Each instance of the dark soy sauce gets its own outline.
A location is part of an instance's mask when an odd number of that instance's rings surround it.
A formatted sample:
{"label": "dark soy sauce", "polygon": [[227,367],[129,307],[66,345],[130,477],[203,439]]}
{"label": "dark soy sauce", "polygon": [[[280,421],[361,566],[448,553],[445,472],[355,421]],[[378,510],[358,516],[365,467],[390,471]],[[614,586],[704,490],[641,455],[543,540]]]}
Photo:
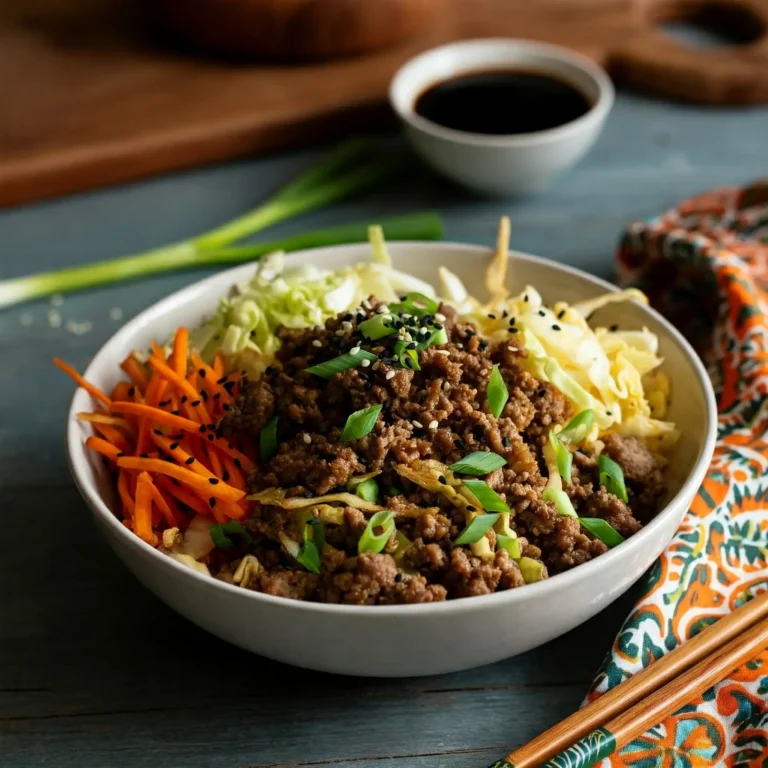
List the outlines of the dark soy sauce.
{"label": "dark soy sauce", "polygon": [[593,107],[585,95],[574,86],[549,74],[520,70],[495,70],[465,74],[431,86],[416,99],[415,113],[446,128],[477,134],[502,135],[523,134],[551,129],[573,121],[587,113]]}

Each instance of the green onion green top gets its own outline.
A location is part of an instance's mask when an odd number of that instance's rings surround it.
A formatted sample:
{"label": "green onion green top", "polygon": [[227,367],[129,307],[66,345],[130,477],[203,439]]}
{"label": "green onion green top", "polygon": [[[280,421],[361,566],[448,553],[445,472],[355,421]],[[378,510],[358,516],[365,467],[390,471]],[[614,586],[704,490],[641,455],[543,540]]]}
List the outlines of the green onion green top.
{"label": "green onion green top", "polygon": [[270,458],[274,455],[277,450],[277,440],[278,416],[274,416],[262,427],[259,437],[259,442],[260,456],[263,463],[268,462]]}
{"label": "green onion green top", "polygon": [[594,411],[591,409],[586,409],[574,417],[557,435],[558,440],[565,444],[576,444],[582,442],[590,432],[594,421]]}
{"label": "green onion green top", "polygon": [[577,514],[568,495],[564,491],[551,488],[547,488],[542,495],[543,500],[554,503],[558,513],[563,516],[573,517],[577,517]]}
{"label": "green onion green top", "polygon": [[[392,510],[383,510],[374,514],[369,521],[358,543],[358,553],[371,552],[378,554],[383,550],[392,534],[395,530],[395,512]],[[375,528],[383,528],[382,532],[378,534],[374,533]]]}
{"label": "green onion green top", "polygon": [[605,487],[607,491],[625,502],[629,501],[623,473],[620,466],[606,455],[599,455],[598,460],[599,480],[601,486]]}
{"label": "green onion green top", "polygon": [[373,503],[377,502],[379,491],[377,483],[373,478],[370,478],[358,484],[355,490],[356,494],[362,499]]}
{"label": "green onion green top", "polygon": [[396,333],[391,316],[381,315],[376,315],[358,324],[358,328],[364,337],[370,340],[378,340]]}
{"label": "green onion green top", "polygon": [[353,413],[348,417],[341,436],[341,440],[346,442],[358,439],[370,433],[373,429],[375,425],[382,407],[380,403]]}
{"label": "green onion green top", "polygon": [[229,536],[236,536],[240,538],[243,544],[248,545],[253,541],[250,532],[242,526],[239,522],[233,520],[226,523],[214,524],[210,529],[210,533],[211,539],[217,548],[222,549],[229,549],[234,543]]}
{"label": "green onion green top", "polygon": [[549,441],[554,453],[559,474],[563,480],[569,483],[571,482],[572,456],[570,452],[560,440],[552,429],[548,436]]}
{"label": "green onion green top", "polygon": [[317,364],[306,369],[309,373],[326,379],[330,379],[334,375],[343,371],[360,366],[363,360],[367,359],[372,362],[378,359],[375,355],[361,348],[356,355],[348,354],[344,354],[330,360]]}
{"label": "green onion green top", "polygon": [[498,365],[494,365],[487,388],[487,398],[492,413],[495,418],[499,418],[504,409],[509,396],[508,389],[500,372]]}
{"label": "green onion green top", "polygon": [[428,314],[435,314],[438,310],[438,304],[432,299],[418,292],[413,292],[401,297],[401,303],[390,304],[389,307],[392,312],[402,314],[410,314],[416,317],[422,317]]}
{"label": "green onion green top", "polygon": [[511,557],[516,560],[520,559],[521,555],[521,549],[519,541],[516,537],[512,537],[497,533],[496,536],[497,547],[506,550]]}
{"label": "green onion green top", "polygon": [[506,459],[496,453],[490,452],[477,451],[472,453],[456,462],[449,467],[450,470],[456,473],[472,475],[485,475],[507,464]]}
{"label": "green onion green top", "polygon": [[598,518],[579,518],[580,524],[590,532],[594,536],[610,547],[623,543],[625,541],[624,537],[620,534],[605,520]]}
{"label": "green onion green top", "polygon": [[463,481],[464,486],[475,496],[485,510],[489,512],[511,512],[508,506],[500,497],[485,481],[474,479],[468,479]]}
{"label": "green onion green top", "polygon": [[322,522],[308,513],[302,533],[303,542],[296,558],[296,560],[308,570],[319,575],[322,552],[325,541],[325,530]]}
{"label": "green onion green top", "polygon": [[483,514],[476,515],[466,527],[465,527],[454,541],[452,545],[457,546],[474,543],[480,540],[490,529],[499,518],[499,513]]}

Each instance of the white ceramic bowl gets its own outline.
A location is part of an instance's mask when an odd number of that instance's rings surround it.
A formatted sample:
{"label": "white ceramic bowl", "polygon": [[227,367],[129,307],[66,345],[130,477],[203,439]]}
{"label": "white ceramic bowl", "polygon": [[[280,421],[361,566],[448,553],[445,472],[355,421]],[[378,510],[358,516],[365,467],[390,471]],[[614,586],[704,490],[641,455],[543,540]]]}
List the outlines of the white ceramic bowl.
{"label": "white ceramic bowl", "polygon": [[[439,172],[466,187],[489,195],[511,195],[538,192],[545,188],[557,174],[574,165],[592,146],[601,130],[614,101],[614,89],[606,72],[588,58],[562,47],[534,41],[498,38],[463,41],[442,46],[423,53],[408,61],[394,76],[389,91],[390,103],[404,125],[407,137],[418,154]],[[417,99],[427,88],[455,76],[472,72],[517,69],[553,75],[579,89],[593,105],[589,112],[575,120],[553,129],[526,134],[494,136],[459,131],[443,127],[417,114],[414,107]]]}
{"label": "white ceramic bowl", "polygon": [[[362,607],[305,603],[244,590],[198,574],[155,550],[123,527],[111,511],[116,495],[102,465],[82,444],[89,431],[74,415],[90,407],[90,397],[80,389],[74,397],[69,415],[67,446],[72,475],[100,530],[125,564],[152,592],[191,621],[233,644],[283,662],[324,671],[367,676],[408,676],[450,672],[484,664],[526,651],[564,633],[597,613],[634,583],[662,551],[679,524],[702,479],[713,450],[715,431],[715,401],[706,373],[694,352],[679,334],[655,312],[633,304],[614,304],[600,311],[600,323],[621,322],[623,328],[647,326],[659,336],[664,365],[673,382],[671,418],[681,426],[682,436],[671,465],[669,503],[648,526],[617,548],[573,570],[532,585],[495,594],[424,605]],[[109,392],[119,378],[118,364],[133,348],[145,348],[153,338],[163,339],[179,325],[193,325],[215,311],[220,296],[253,273],[253,265],[245,265],[216,275],[172,295],[143,312],[117,332],[97,354],[86,372],[86,378]],[[438,243],[391,243],[395,265],[434,282],[439,264],[459,274],[476,295],[484,295],[482,281],[490,250],[478,246]],[[509,269],[511,289],[521,291],[527,283],[538,287],[546,301],[586,299],[615,288],[604,282],[573,269],[529,255],[513,254]],[[369,246],[362,244],[312,250],[291,254],[291,262],[338,268],[369,258]]]}

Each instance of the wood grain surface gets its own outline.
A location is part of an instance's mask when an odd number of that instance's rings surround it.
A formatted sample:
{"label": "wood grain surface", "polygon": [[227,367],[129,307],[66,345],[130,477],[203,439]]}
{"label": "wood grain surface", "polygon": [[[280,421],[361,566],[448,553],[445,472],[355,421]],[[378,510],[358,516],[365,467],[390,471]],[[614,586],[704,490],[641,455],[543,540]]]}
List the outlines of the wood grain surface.
{"label": "wood grain surface", "polygon": [[[543,39],[572,46],[602,61],[617,80],[670,98],[703,103],[748,103],[768,101],[768,0],[582,0],[443,0],[446,8],[427,33],[403,45],[361,57],[304,65],[254,64],[204,58],[176,48],[145,22],[136,0],[4,0],[0,10],[0,205],[8,205],[139,178],[156,173],[317,141],[361,128],[380,129],[393,121],[385,102],[387,84],[398,66],[415,53],[440,43],[468,37],[505,36]],[[701,16],[734,30],[745,44],[704,50],[686,47],[656,26],[667,19]]]}
{"label": "wood grain surface", "polygon": [[[47,301],[0,312],[0,529],[0,764],[5,768],[297,768],[483,768],[575,710],[629,607],[631,595],[570,634],[530,653],[482,669],[433,678],[388,681],[340,678],[292,669],[232,648],[173,614],[137,583],[101,541],[68,475],[62,440],[72,384],[48,362],[55,353],[81,368],[121,323],[110,312],[120,308],[125,319],[207,272],[167,276],[69,297],[58,310],[64,320],[91,321],[94,328],[80,337],[49,325]],[[622,94],[597,146],[581,165],[548,194],[512,203],[479,201],[424,173],[411,183],[382,190],[277,227],[274,235],[427,208],[443,211],[449,239],[492,244],[500,214],[512,217],[512,244],[609,277],[617,234],[631,219],[659,214],[686,196],[720,184],[743,183],[768,170],[768,109],[705,110],[668,105]],[[317,156],[318,150],[232,164],[0,213],[0,273],[3,277],[116,256],[188,236],[242,212]]]}

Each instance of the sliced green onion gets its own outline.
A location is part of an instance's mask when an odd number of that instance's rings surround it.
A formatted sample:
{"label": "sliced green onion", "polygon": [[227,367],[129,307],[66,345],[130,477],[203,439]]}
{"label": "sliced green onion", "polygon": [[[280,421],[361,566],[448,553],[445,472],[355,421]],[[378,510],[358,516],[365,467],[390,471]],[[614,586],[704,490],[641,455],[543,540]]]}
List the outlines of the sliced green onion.
{"label": "sliced green onion", "polygon": [[448,467],[452,472],[473,475],[485,475],[501,467],[506,466],[507,460],[496,453],[490,452],[477,451],[472,453]]}
{"label": "sliced green onion", "polygon": [[600,518],[579,518],[579,523],[590,532],[594,536],[610,547],[617,546],[625,541],[624,537],[617,531],[606,521]]}
{"label": "sliced green onion", "polygon": [[303,543],[295,559],[308,570],[316,574],[320,573],[320,564],[322,551],[325,540],[325,530],[322,522],[309,513],[302,532]]}
{"label": "sliced green onion", "polygon": [[537,560],[527,557],[523,557],[517,562],[526,584],[534,583],[543,580],[546,572],[543,563]]}
{"label": "sliced green onion", "polygon": [[554,430],[550,430],[548,437],[549,441],[554,453],[557,465],[558,472],[564,481],[571,483],[572,455],[569,450],[559,441],[559,435],[555,434]]}
{"label": "sliced green onion", "polygon": [[516,560],[520,559],[521,555],[521,550],[519,541],[516,537],[512,537],[497,533],[496,538],[497,546],[507,551],[512,558]]}
{"label": "sliced green onion", "polygon": [[[395,512],[392,510],[383,510],[374,514],[369,521],[358,543],[358,553],[362,554],[366,552],[380,553],[384,548],[395,529]],[[375,528],[383,528],[382,532],[378,534],[374,533]]]}
{"label": "sliced green onion", "polygon": [[277,450],[277,440],[278,416],[276,415],[266,423],[262,428],[260,432],[259,439],[260,456],[263,463],[268,462],[270,458],[274,455]]}
{"label": "sliced green onion", "polygon": [[558,514],[570,517],[578,517],[568,496],[564,491],[548,488],[542,495],[543,500],[551,502],[555,504]]}
{"label": "sliced green onion", "polygon": [[358,439],[370,433],[373,429],[375,425],[382,407],[381,403],[352,413],[349,417],[348,417],[340,439],[345,442]]}
{"label": "sliced green onion", "polygon": [[253,542],[250,532],[237,521],[230,521],[226,523],[215,524],[209,529],[211,539],[217,548],[222,549],[229,549],[234,543],[229,536],[238,536],[246,546]]}
{"label": "sliced green onion", "polygon": [[605,487],[607,491],[626,503],[628,498],[623,472],[620,466],[606,455],[600,455],[598,459],[599,481],[601,486]]}
{"label": "sliced green onion", "polygon": [[511,511],[508,506],[501,498],[485,481],[473,479],[468,479],[463,481],[464,486],[475,496],[485,510],[489,512],[502,512],[507,513]]}
{"label": "sliced green onion", "polygon": [[399,530],[395,532],[395,536],[397,544],[397,547],[395,551],[392,555],[396,562],[400,563],[406,551],[412,546],[412,542]]}
{"label": "sliced green onion", "polygon": [[403,297],[400,303],[389,304],[390,309],[396,313],[405,313],[410,314],[416,317],[421,317],[428,314],[435,314],[438,310],[438,303],[423,294],[416,292],[412,292]]}
{"label": "sliced green onion", "polygon": [[421,342],[416,346],[418,350],[422,351],[433,345],[440,345],[448,343],[448,338],[447,333],[444,328],[441,328],[432,332],[425,341]]}
{"label": "sliced green onion", "polygon": [[452,546],[458,546],[478,542],[492,527],[499,517],[499,512],[492,514],[477,514],[471,521],[462,531],[454,541]]}
{"label": "sliced green onion", "polygon": [[355,493],[362,499],[373,503],[377,502],[379,491],[377,483],[373,478],[369,478],[356,486]]}
{"label": "sliced green onion", "polygon": [[398,495],[402,492],[393,486],[388,486],[385,492],[387,496],[391,498]]}
{"label": "sliced green onion", "polygon": [[415,349],[408,349],[408,342],[402,341],[395,342],[393,349],[393,353],[397,359],[401,367],[412,370],[421,370],[418,360],[418,355]]}
{"label": "sliced green onion", "polygon": [[563,444],[577,444],[583,441],[589,433],[594,422],[594,411],[591,409],[586,409],[574,417],[561,431],[557,433],[557,437]]}
{"label": "sliced green onion", "polygon": [[312,374],[326,379],[330,379],[334,375],[343,371],[360,366],[363,360],[376,361],[377,356],[365,350],[360,349],[356,355],[344,354],[330,360],[317,364],[306,369],[306,371]]}
{"label": "sliced green onion", "polygon": [[487,398],[491,411],[495,418],[499,418],[509,397],[508,389],[500,372],[498,365],[494,365],[487,387]]}
{"label": "sliced green onion", "polygon": [[396,330],[393,326],[391,318],[386,320],[384,315],[377,315],[359,323],[358,327],[363,336],[371,340],[377,340],[395,334]]}

